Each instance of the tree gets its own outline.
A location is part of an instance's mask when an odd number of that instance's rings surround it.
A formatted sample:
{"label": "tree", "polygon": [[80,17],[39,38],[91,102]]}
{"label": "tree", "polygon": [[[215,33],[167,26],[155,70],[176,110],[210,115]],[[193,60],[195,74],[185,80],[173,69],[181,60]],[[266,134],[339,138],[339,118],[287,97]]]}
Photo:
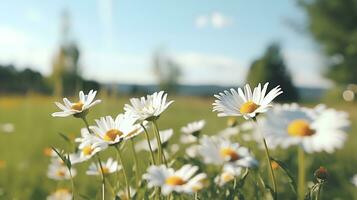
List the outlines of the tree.
{"label": "tree", "polygon": [[285,101],[294,101],[298,100],[298,93],[292,82],[291,77],[286,67],[283,59],[280,52],[280,47],[278,43],[274,43],[269,45],[264,55],[260,58],[256,60],[252,63],[247,76],[247,81],[250,85],[255,86],[261,83],[270,82],[270,88],[280,85],[283,91],[284,91],[284,95],[280,95],[276,100]]}
{"label": "tree", "polygon": [[179,64],[175,62],[172,58],[166,55],[161,51],[157,51],[153,56],[153,68],[154,72],[157,77],[159,83],[160,89],[172,92],[175,92],[177,89],[179,79],[181,75],[181,70]]}
{"label": "tree", "polygon": [[357,14],[357,0],[299,0],[301,7],[306,11],[308,18],[308,29],[312,35],[321,45],[322,49],[327,56],[330,56],[331,60],[330,64],[327,69],[326,76],[339,84],[357,83]]}

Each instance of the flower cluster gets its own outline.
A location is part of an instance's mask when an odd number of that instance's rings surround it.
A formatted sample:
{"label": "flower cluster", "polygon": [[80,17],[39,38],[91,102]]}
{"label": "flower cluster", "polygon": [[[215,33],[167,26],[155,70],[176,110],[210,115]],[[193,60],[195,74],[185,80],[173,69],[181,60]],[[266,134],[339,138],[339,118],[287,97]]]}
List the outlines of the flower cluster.
{"label": "flower cluster", "polygon": [[[99,177],[101,181],[100,194],[102,200],[107,199],[143,199],[149,195],[158,199],[166,198],[175,199],[179,196],[185,199],[234,199],[234,196],[243,197],[241,189],[250,172],[256,175],[263,186],[267,188],[263,195],[269,190],[273,199],[277,199],[279,194],[274,170],[282,170],[291,178],[290,173],[286,170],[284,163],[273,157],[270,151],[279,148],[284,149],[295,146],[299,149],[299,173],[303,173],[305,168],[303,164],[304,152],[311,154],[317,152],[332,153],[342,147],[347,137],[346,131],[350,124],[347,113],[320,105],[310,109],[296,104],[272,104],[273,100],[283,93],[279,85],[269,91],[267,82],[262,88],[261,83],[252,90],[249,85],[245,85],[243,89],[231,89],[215,95],[216,99],[213,104],[213,110],[220,117],[229,117],[227,127],[213,135],[207,135],[204,130],[208,122],[203,119],[183,124],[180,130],[181,134],[177,136],[178,131],[171,129],[159,130],[160,120],[162,115],[174,101],[167,101],[167,93],[160,91],[144,97],[130,99],[130,103],[124,105],[122,113],[118,113],[116,117],[106,116],[96,119],[93,124],[88,123],[87,116],[91,108],[102,100],[94,100],[97,92],[92,90],[86,95],[81,91],[79,95],[79,101],[73,103],[66,98],[63,99],[65,105],[55,102],[62,111],[53,113],[53,117],[67,117],[72,116],[82,120],[84,125],[80,132],[80,136],[71,141],[71,146],[75,149],[67,153],[54,149],[45,151],[51,158],[48,173],[49,178],[59,181],[72,180],[72,189],[59,188],[47,198],[50,199],[73,199],[78,195],[74,182],[74,178],[77,173],[75,165],[91,160],[92,162],[86,172],[87,175]],[[291,186],[297,191],[299,200],[305,195],[304,186],[304,175],[299,176],[298,186]],[[108,157],[106,163],[101,160],[112,152],[108,148],[116,151],[116,159]],[[264,152],[266,161],[258,160],[260,151]],[[269,166],[267,171],[258,170],[265,165]],[[239,121],[238,116],[242,116],[245,122]],[[318,188],[322,187],[324,181],[318,183]],[[269,177],[271,181],[265,180],[261,177]],[[255,150],[247,147],[260,147]],[[268,175],[261,176],[262,171]],[[176,138],[180,139],[174,144]]]}

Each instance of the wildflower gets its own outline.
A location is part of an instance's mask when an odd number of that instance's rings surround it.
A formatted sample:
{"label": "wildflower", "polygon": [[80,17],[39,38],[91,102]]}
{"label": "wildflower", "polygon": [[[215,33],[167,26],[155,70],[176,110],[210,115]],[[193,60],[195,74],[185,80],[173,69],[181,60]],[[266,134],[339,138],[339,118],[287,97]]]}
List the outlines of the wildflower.
{"label": "wildflower", "polygon": [[159,93],[155,92],[155,93],[151,95],[147,95],[147,97],[135,98],[130,99],[131,105],[127,104],[124,106],[124,110],[133,114],[134,118],[135,118],[141,122],[146,121],[144,120],[151,121],[158,119],[162,112],[166,110],[167,109],[169,105],[173,103],[173,101],[166,102],[167,96],[168,95],[163,92],[165,91],[160,91]]}
{"label": "wildflower", "polygon": [[327,181],[328,177],[328,173],[327,169],[323,167],[319,167],[319,169],[317,169],[314,173],[315,178],[320,182],[324,182]]}
{"label": "wildflower", "polygon": [[[117,197],[118,197],[122,200],[131,200],[127,198],[128,196],[126,192],[128,191],[124,190],[121,190],[117,193]],[[129,188],[130,192],[130,198],[133,199],[136,194],[136,190],[133,188],[131,187]]]}
{"label": "wildflower", "polygon": [[205,120],[199,120],[201,121],[196,121],[189,123],[185,126],[181,128],[181,131],[183,134],[180,139],[182,143],[186,144],[187,143],[192,143],[197,141],[198,136],[199,136],[201,131],[205,125],[206,124]]}
{"label": "wildflower", "polygon": [[238,167],[244,167],[248,168],[255,167],[257,163],[256,159],[252,156],[247,148],[241,146],[237,143],[231,143],[229,140],[220,138],[204,136],[200,141],[199,149],[199,153],[203,159],[205,163],[209,164],[222,165],[228,165]]}
{"label": "wildflower", "polygon": [[92,126],[90,127],[99,138],[104,142],[108,143],[108,145],[116,144],[123,140],[124,139],[129,139],[137,135],[143,131],[141,125],[136,123],[136,119],[132,117],[133,116],[128,113],[124,113],[126,114],[119,114],[115,119],[115,120],[110,116],[103,117],[98,120],[96,120],[96,126]]}
{"label": "wildflower", "polygon": [[57,190],[45,199],[50,200],[72,200],[73,198],[72,194],[71,193],[68,189],[64,188],[59,188],[61,189],[57,189]]}
{"label": "wildflower", "polygon": [[89,132],[86,128],[82,128],[81,131],[81,136],[80,138],[76,138],[75,141],[76,142],[80,143],[78,147],[80,151],[80,156],[78,159],[74,159],[78,162],[84,161],[89,159],[97,153],[106,149],[107,147],[108,149],[108,144],[105,142],[101,140],[96,136],[93,134],[89,133]]}
{"label": "wildflower", "polygon": [[70,102],[67,98],[63,98],[64,105],[58,102],[55,102],[58,108],[59,108],[63,111],[53,113],[52,116],[55,117],[66,117],[70,116],[79,117],[84,117],[88,112],[89,108],[101,102],[101,100],[97,100],[93,101],[96,95],[97,91],[90,90],[90,91],[87,96],[81,90],[79,93],[79,101],[74,103]]}
{"label": "wildflower", "polygon": [[63,163],[53,159],[50,164],[48,169],[47,176],[52,179],[55,180],[67,180],[71,179],[71,173],[73,177],[74,176],[76,175],[76,170],[72,168],[70,172],[68,169]]}
{"label": "wildflower", "polygon": [[337,111],[333,109],[310,109],[301,107],[296,104],[285,104],[283,105],[276,105],[271,112],[268,113],[262,120],[262,128],[268,143],[270,147],[274,148],[278,146],[286,148],[292,145],[301,145],[306,152],[311,153],[324,151],[328,153],[332,153],[337,149],[342,147],[348,135],[344,131],[349,125],[348,115],[344,112]]}
{"label": "wildflower", "polygon": [[121,170],[122,167],[119,165],[117,161],[115,161],[111,158],[110,158],[106,161],[108,162],[101,162],[102,168],[101,170],[99,163],[92,163],[89,167],[89,168],[86,173],[88,175],[101,175],[102,171],[101,171],[103,168],[103,174],[110,174],[118,171]]}
{"label": "wildflower", "polygon": [[174,191],[180,193],[193,193],[198,189],[203,187],[203,180],[207,177],[206,174],[202,173],[195,175],[198,170],[198,167],[187,164],[182,167],[176,171],[172,168],[168,168],[163,165],[157,166],[152,166],[148,168],[147,173],[143,175],[143,178],[147,180],[149,187],[161,187],[161,190],[164,195],[167,195]]}
{"label": "wildflower", "polygon": [[260,84],[256,87],[252,93],[250,86],[247,83],[244,88],[244,92],[240,87],[238,90],[230,89],[230,92],[226,91],[224,93],[220,93],[214,96],[218,99],[213,103],[213,111],[218,111],[218,117],[231,116],[242,116],[246,119],[255,118],[258,114],[266,112],[272,106],[271,104],[272,100],[282,93],[280,86],[278,86],[273,89],[267,94],[266,94],[269,83],[266,83],[262,89]]}
{"label": "wildflower", "polygon": [[354,186],[357,187],[357,174],[355,175],[354,175],[351,181]]}

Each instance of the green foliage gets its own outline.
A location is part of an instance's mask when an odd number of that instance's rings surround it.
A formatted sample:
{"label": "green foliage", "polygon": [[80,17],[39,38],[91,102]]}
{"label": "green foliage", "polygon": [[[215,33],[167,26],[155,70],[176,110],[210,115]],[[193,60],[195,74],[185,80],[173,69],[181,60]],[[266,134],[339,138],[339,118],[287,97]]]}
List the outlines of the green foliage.
{"label": "green foliage", "polygon": [[308,18],[308,28],[312,35],[321,45],[325,54],[331,57],[331,62],[326,74],[327,77],[332,79],[337,83],[345,84],[350,83],[357,83],[357,22],[357,0],[332,0],[328,1],[324,0],[299,0],[301,7],[306,11]]}
{"label": "green foliage", "polygon": [[9,93],[14,94],[32,92],[43,93],[47,94],[50,93],[50,87],[47,83],[46,79],[38,72],[27,68],[21,71],[15,69],[14,65],[2,66],[0,64],[0,93]]}
{"label": "green foliage", "polygon": [[292,82],[291,77],[287,69],[283,59],[280,52],[280,46],[274,42],[273,44],[269,45],[264,55],[260,58],[254,61],[251,66],[248,73],[247,77],[247,81],[251,86],[255,86],[261,83],[269,82],[270,84],[268,90],[279,85],[280,85],[283,91],[284,91],[284,95],[277,96],[277,100],[282,101],[298,101],[298,93]]}

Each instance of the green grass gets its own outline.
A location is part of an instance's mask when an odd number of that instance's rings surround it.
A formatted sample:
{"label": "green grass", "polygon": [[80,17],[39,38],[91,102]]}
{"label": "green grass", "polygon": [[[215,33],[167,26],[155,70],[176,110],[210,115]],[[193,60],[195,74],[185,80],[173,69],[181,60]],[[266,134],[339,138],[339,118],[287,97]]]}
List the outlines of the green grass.
{"label": "green grass", "polygon": [[[11,133],[0,133],[0,160],[5,162],[4,166],[0,166],[0,199],[43,199],[57,187],[64,186],[70,187],[70,183],[64,182],[60,183],[48,179],[46,175],[49,158],[44,156],[43,149],[47,147],[53,146],[70,150],[69,145],[57,135],[60,132],[72,137],[78,136],[83,123],[79,119],[71,118],[53,118],[50,114],[58,109],[53,105],[54,99],[43,97],[2,97],[0,101],[0,124],[8,122],[15,124],[15,131]],[[323,153],[314,155],[309,155],[307,161],[308,167],[307,180],[312,180],[312,172],[320,166],[324,166],[330,171],[330,180],[324,190],[324,196],[328,199],[350,199],[357,198],[356,189],[350,183],[350,179],[357,171],[357,158],[356,154],[357,138],[356,134],[357,106],[352,104],[331,105],[331,106],[350,113],[352,125],[348,140],[344,148],[331,155]],[[174,97],[175,102],[161,117],[159,123],[160,129],[173,128],[175,132],[175,139],[180,135],[180,127],[194,120],[205,119],[208,123],[204,130],[204,134],[214,134],[225,127],[226,119],[218,118],[211,112],[213,99],[209,99],[189,97]],[[89,122],[93,124],[95,118],[107,115],[114,116],[123,111],[123,105],[127,102],[128,98],[106,99],[92,110],[88,116]],[[87,177],[84,173],[88,163],[79,166],[79,173],[75,181],[81,193],[92,196],[99,192],[100,180],[94,177]],[[292,149],[284,152],[277,151],[271,153],[276,157],[286,162],[294,175],[296,170],[296,152]],[[127,165],[131,167],[132,163],[130,151],[125,150]],[[286,191],[283,196],[288,198],[289,192],[288,187],[281,182],[279,189]],[[140,160],[148,159],[148,154],[140,154]],[[115,156],[114,151],[110,151],[105,154]],[[277,176],[284,176],[279,171]]]}

